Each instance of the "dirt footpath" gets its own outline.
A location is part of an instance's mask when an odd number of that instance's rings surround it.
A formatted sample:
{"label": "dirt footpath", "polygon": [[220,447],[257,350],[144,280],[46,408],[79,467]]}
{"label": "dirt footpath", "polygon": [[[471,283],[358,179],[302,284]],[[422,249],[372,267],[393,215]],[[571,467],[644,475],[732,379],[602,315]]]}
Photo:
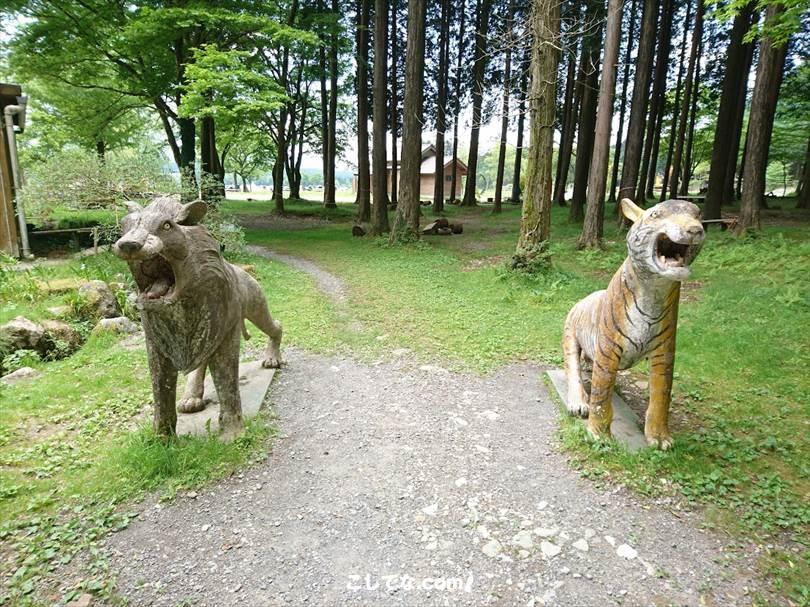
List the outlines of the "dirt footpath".
{"label": "dirt footpath", "polygon": [[126,530],[109,538],[106,548],[122,594],[135,606],[407,605],[534,605],[585,606],[746,605],[753,582],[747,559],[734,553],[719,537],[699,530],[697,517],[677,517],[621,490],[600,490],[570,468],[555,439],[558,411],[540,380],[538,367],[512,365],[487,378],[451,373],[439,367],[415,363],[404,355],[393,362],[368,365],[346,358],[331,358],[287,349],[285,366],[272,387],[272,410],[281,432],[266,461],[240,475],[169,505],[144,504],[141,516]]}

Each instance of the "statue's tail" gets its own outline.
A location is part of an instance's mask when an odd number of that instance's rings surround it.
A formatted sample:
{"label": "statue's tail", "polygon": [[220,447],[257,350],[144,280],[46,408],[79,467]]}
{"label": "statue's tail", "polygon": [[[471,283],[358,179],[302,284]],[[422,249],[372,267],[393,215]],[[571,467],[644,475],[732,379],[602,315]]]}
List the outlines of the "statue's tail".
{"label": "statue's tail", "polygon": [[244,338],[247,342],[252,336],[248,333],[244,319],[241,322],[241,326],[242,334]]}

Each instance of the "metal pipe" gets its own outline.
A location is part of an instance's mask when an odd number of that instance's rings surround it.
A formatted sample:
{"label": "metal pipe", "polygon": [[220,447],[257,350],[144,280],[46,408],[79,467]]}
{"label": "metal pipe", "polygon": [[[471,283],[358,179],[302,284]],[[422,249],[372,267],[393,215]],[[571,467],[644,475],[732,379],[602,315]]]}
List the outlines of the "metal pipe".
{"label": "metal pipe", "polygon": [[20,114],[20,131],[24,130],[24,121],[27,97],[18,97],[18,105],[9,105],[4,108],[5,122],[14,190],[13,201],[16,207],[22,247],[22,257],[26,259],[32,257],[29,243],[26,219],[23,206],[18,196],[21,185],[19,170],[13,115]]}

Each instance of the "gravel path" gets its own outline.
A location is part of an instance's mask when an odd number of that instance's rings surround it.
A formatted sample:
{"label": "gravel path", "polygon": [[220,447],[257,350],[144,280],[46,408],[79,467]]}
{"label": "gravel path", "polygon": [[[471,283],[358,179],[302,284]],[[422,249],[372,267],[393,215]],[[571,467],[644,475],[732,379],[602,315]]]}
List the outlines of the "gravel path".
{"label": "gravel path", "polygon": [[254,245],[249,245],[245,247],[250,253],[290,265],[312,276],[314,279],[319,289],[327,295],[333,303],[338,304],[344,303],[347,297],[345,285],[341,279],[334,275],[322,269],[314,263],[305,259],[275,252],[265,247]]}
{"label": "gravel path", "polygon": [[211,606],[489,605],[630,606],[701,605],[729,607],[750,604],[746,593],[754,585],[748,557],[739,556],[717,536],[698,530],[698,519],[686,514],[677,517],[620,489],[602,490],[572,471],[555,438],[558,411],[540,381],[540,369],[528,365],[507,367],[486,378],[453,373],[432,365],[419,366],[406,357],[367,366],[348,358],[327,357],[286,349],[287,364],[272,388],[273,411],[281,432],[265,462],[198,494],[185,495],[169,506],[147,501],[131,527],[109,538],[106,548],[122,594],[135,606]]}

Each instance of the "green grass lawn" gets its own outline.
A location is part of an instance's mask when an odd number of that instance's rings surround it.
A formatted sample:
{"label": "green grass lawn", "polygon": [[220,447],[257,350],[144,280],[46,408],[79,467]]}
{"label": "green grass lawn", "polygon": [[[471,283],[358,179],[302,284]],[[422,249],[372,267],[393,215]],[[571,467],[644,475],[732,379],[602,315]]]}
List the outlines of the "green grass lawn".
{"label": "green grass lawn", "polygon": [[[706,508],[706,524],[755,538],[764,543],[779,537],[782,548],[766,549],[762,565],[786,594],[799,601],[810,601],[810,549],[807,532],[810,527],[810,322],[810,230],[805,226],[767,227],[761,236],[741,240],[713,229],[684,290],[679,324],[673,414],[676,449],[666,453],[646,451],[633,456],[614,446],[587,443],[578,423],[565,422],[562,433],[577,465],[590,477],[627,483],[646,495],[669,493]],[[382,240],[352,238],[348,224],[334,223],[304,231],[277,229],[247,230],[248,241],[311,259],[343,279],[349,288],[348,316],[362,323],[362,333],[340,332],[355,350],[378,356],[395,347],[409,347],[426,360],[477,372],[487,372],[516,358],[561,365],[560,341],[564,318],[573,303],[593,290],[603,288],[626,254],[623,234],[608,220],[605,251],[576,251],[575,240],[580,228],[567,222],[567,209],[554,209],[552,251],[556,268],[545,276],[529,277],[508,273],[504,267],[515,246],[520,210],[508,205],[500,216],[492,216],[488,209],[447,209],[448,218],[465,223],[464,235],[427,237],[417,246],[388,248]],[[633,373],[639,379],[646,370],[643,365]]]}

